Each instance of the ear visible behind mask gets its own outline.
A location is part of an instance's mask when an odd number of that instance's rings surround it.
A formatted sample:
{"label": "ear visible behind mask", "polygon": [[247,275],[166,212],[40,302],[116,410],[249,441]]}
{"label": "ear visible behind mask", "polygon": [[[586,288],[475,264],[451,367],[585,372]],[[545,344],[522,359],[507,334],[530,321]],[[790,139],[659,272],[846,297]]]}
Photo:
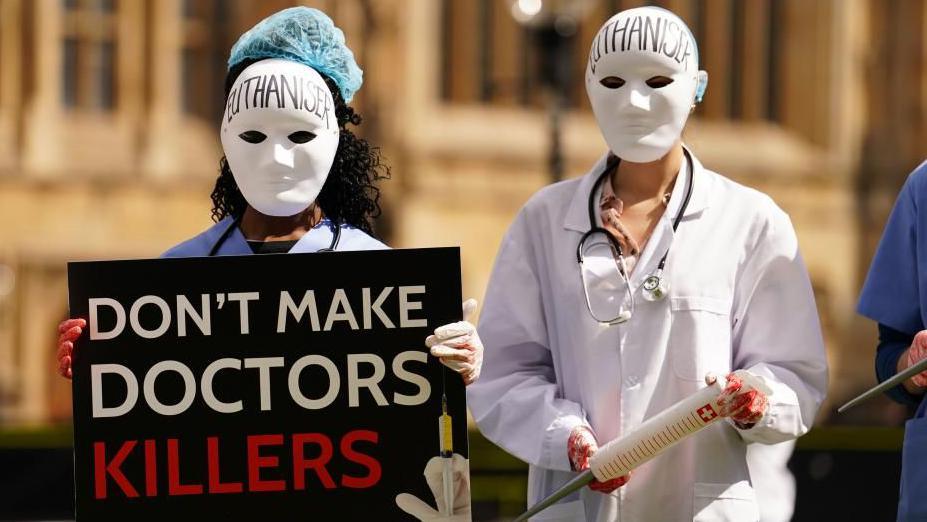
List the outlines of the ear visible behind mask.
{"label": "ear visible behind mask", "polygon": [[331,92],[318,72],[305,65],[281,59],[270,59],[257,62],[246,68],[236,80],[230,92],[222,122],[221,139],[223,149],[237,185],[250,206],[262,214],[273,216],[288,216],[298,214],[315,202],[326,180],[334,160],[339,141],[339,131]]}
{"label": "ear visible behind mask", "polygon": [[624,160],[641,163],[655,161],[665,155],[679,139],[698,92],[703,94],[708,74],[697,69],[697,48],[690,31],[675,14],[660,8],[644,7],[624,11],[614,16],[601,28],[593,42],[586,71],[586,88],[595,117],[604,137],[612,152]]}

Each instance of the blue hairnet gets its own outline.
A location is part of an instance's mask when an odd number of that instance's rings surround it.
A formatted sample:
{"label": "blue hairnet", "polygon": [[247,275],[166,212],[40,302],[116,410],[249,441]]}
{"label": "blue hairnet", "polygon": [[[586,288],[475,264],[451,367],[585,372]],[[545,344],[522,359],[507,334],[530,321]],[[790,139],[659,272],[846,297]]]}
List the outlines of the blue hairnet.
{"label": "blue hairnet", "polygon": [[346,45],[343,33],[326,14],[319,10],[306,7],[294,7],[282,10],[264,19],[242,35],[232,48],[228,62],[229,69],[247,59],[281,58],[304,64],[329,77],[335,82],[345,102],[350,102],[354,94],[361,87],[363,71],[356,64],[353,53]]}

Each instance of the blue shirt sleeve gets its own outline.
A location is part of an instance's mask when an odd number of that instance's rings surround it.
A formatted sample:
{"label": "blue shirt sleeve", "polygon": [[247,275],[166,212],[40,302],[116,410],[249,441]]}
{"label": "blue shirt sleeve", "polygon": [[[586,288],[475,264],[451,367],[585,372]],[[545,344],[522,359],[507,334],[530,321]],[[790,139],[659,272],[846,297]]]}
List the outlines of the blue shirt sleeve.
{"label": "blue shirt sleeve", "polygon": [[[880,323],[878,327],[879,333],[879,342],[875,361],[877,381],[883,382],[897,373],[897,364],[900,357],[913,341],[913,336],[897,330]],[[896,402],[907,405],[916,406],[921,402],[922,397],[909,392],[900,384],[885,393]]]}
{"label": "blue shirt sleeve", "polygon": [[919,222],[917,199],[927,178],[927,162],[910,175],[899,195],[886,225],[861,293],[857,309],[860,314],[895,330],[912,334],[924,329],[921,314],[921,301],[919,263],[925,245],[918,242]]}

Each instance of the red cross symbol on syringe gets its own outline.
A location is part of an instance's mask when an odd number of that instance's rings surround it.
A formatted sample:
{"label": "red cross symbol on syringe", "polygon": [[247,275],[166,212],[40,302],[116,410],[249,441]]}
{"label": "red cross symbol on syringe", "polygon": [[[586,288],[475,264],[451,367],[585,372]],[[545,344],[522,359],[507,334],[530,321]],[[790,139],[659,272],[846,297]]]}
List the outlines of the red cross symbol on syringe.
{"label": "red cross symbol on syringe", "polygon": [[707,404],[697,409],[697,413],[703,421],[708,422],[712,420],[718,416],[710,404]]}

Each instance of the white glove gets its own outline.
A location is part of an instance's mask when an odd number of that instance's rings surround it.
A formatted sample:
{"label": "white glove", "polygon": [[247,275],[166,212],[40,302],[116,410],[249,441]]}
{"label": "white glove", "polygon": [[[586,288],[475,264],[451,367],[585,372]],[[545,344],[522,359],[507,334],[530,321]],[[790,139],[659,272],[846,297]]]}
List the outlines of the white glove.
{"label": "white glove", "polygon": [[440,457],[434,457],[430,459],[425,468],[423,474],[438,506],[437,510],[414,495],[407,493],[400,493],[395,499],[397,506],[405,512],[421,521],[432,522],[471,522],[471,503],[470,499],[469,466],[468,460],[454,452],[452,461],[454,484],[454,506],[453,515],[442,515],[445,505],[443,483],[443,473],[444,459]]}
{"label": "white glove", "polygon": [[433,356],[438,357],[441,363],[461,375],[466,386],[479,379],[483,356],[483,346],[475,326],[468,321],[477,307],[477,300],[469,299],[463,303],[463,321],[448,324],[438,327],[433,334],[426,338],[425,343]]}

